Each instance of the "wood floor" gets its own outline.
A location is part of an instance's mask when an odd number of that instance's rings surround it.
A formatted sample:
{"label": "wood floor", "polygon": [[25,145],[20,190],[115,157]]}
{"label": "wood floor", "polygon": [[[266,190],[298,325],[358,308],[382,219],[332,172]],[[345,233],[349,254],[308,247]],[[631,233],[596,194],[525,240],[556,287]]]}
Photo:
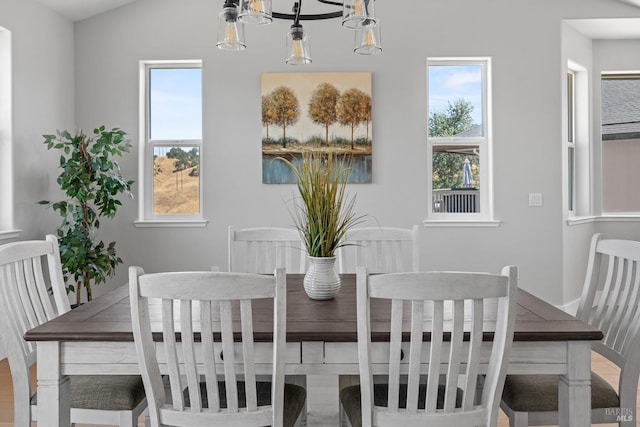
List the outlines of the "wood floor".
{"label": "wood floor", "polygon": [[[0,361],[0,427],[6,427],[13,426],[13,392],[12,392],[10,371],[6,360]],[[618,368],[610,363],[600,356],[594,353],[592,357],[592,365],[594,370],[613,385],[617,383]],[[498,427],[508,427],[508,422],[505,416],[501,412],[498,422]],[[321,390],[322,393],[331,393],[331,390]],[[618,424],[604,424],[602,426],[615,426]],[[336,426],[324,425],[321,427],[334,427]],[[637,412],[640,413],[640,405]],[[640,427],[640,422],[636,424]],[[141,421],[140,426],[144,425]],[[37,426],[34,422],[33,427]],[[86,425],[77,425],[79,427]]]}

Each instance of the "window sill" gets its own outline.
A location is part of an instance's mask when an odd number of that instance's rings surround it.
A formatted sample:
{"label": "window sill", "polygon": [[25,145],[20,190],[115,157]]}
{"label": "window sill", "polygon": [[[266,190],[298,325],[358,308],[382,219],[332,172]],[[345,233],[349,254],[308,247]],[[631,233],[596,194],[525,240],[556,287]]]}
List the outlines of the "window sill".
{"label": "window sill", "polygon": [[0,231],[0,244],[10,243],[11,242],[17,240],[22,230],[6,230],[4,231]]}
{"label": "window sill", "polygon": [[627,213],[623,214],[603,214],[599,216],[593,216],[573,217],[566,220],[568,226],[571,226],[589,223],[612,222],[640,222],[640,213]]}
{"label": "window sill", "polygon": [[202,228],[207,226],[208,222],[207,220],[186,220],[140,220],[132,222],[136,228]]}
{"label": "window sill", "polygon": [[566,222],[568,226],[580,225],[583,224],[593,223],[597,221],[597,217],[595,216],[573,216],[575,217],[571,217],[567,218]]}
{"label": "window sill", "polygon": [[640,221],[640,213],[625,213],[623,214],[603,214],[597,218],[597,222],[636,222]]}
{"label": "window sill", "polygon": [[424,220],[422,224],[426,227],[452,227],[456,228],[461,227],[477,227],[481,228],[488,227],[499,227],[502,221],[492,220]]}

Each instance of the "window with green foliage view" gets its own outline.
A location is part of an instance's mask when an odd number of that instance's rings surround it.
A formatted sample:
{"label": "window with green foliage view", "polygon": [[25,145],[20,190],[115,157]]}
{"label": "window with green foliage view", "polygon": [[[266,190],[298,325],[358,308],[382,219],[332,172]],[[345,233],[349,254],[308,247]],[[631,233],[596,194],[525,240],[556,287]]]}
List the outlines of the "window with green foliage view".
{"label": "window with green foliage view", "polygon": [[478,218],[489,218],[487,211],[487,165],[489,141],[487,127],[487,87],[488,59],[481,60],[453,59],[434,59],[428,59],[427,70],[428,111],[427,130],[431,173],[429,177],[429,217],[437,219],[472,215]]}

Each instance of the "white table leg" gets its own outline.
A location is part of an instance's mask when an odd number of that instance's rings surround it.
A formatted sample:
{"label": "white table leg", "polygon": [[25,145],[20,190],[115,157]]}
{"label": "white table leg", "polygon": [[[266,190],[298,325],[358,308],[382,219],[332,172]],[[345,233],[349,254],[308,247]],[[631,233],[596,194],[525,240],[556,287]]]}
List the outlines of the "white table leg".
{"label": "white table leg", "polygon": [[567,375],[560,376],[559,387],[559,422],[561,427],[584,427],[591,426],[591,348],[590,343],[579,341],[569,341],[567,345]]}
{"label": "white table leg", "polygon": [[306,383],[307,385],[307,406],[308,410],[307,419],[307,425],[310,427],[321,427],[338,426],[339,398],[338,399],[339,380],[339,375],[328,374],[330,375],[307,375]]}
{"label": "white table leg", "polygon": [[69,378],[61,375],[61,364],[60,343],[53,341],[37,342],[37,386],[38,400],[37,419],[39,427],[47,427],[70,426],[70,389]]}

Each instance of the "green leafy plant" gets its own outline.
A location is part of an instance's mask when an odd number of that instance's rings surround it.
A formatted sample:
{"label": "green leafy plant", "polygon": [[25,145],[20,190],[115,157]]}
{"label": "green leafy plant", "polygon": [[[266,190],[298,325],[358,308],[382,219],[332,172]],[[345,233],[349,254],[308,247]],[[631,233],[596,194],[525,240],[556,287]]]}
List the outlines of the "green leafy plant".
{"label": "green leafy plant", "polygon": [[295,207],[293,217],[295,224],[301,235],[309,256],[316,257],[332,257],[337,249],[343,245],[343,241],[346,231],[361,222],[364,216],[355,212],[355,197],[348,198],[345,191],[347,179],[350,171],[349,162],[344,167],[339,161],[334,154],[315,151],[303,153],[299,164],[295,164],[291,161],[283,158],[278,158],[286,163],[296,176],[298,189],[300,198]]}
{"label": "green leafy plant", "polygon": [[62,151],[58,165],[62,170],[57,179],[58,184],[67,197],[63,200],[55,202],[43,200],[38,203],[52,207],[62,218],[61,224],[57,229],[60,251],[60,255],[68,293],[76,291],[76,303],[80,304],[82,287],[86,290],[88,301],[92,299],[92,284],[104,283],[106,279],[114,275],[116,266],[123,261],[117,256],[114,241],[107,244],[96,238],[96,233],[100,226],[100,218],[114,218],[121,203],[117,196],[124,193],[132,198],[131,187],[134,181],[128,181],[123,178],[116,158],[120,157],[132,147],[124,131],[117,128],[108,131],[102,126],[93,130],[93,136],[89,137],[81,131],[73,135],[66,131],[58,131],[56,135],[43,135],[47,148]]}

